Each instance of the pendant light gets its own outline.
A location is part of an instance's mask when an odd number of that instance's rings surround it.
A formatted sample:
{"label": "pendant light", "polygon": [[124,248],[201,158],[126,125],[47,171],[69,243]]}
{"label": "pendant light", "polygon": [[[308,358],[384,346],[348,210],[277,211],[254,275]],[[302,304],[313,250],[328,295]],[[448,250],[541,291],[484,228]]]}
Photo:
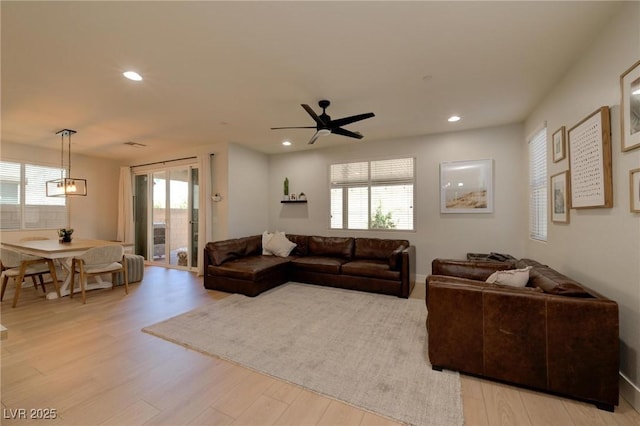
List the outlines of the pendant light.
{"label": "pendant light", "polygon": [[[46,197],[87,196],[87,183],[86,179],[75,178],[71,177],[71,135],[78,133],[74,130],[68,129],[64,129],[57,132],[56,135],[61,135],[61,175],[60,179],[51,180],[46,182]],[[68,166],[65,178],[64,157],[64,139],[66,135],[68,142]]]}

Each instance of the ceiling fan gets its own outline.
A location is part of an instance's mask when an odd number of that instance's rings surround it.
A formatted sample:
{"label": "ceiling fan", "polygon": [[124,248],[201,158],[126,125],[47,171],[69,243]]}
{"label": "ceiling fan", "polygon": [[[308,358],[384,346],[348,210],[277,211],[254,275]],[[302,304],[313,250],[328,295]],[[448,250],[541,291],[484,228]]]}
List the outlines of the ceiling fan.
{"label": "ceiling fan", "polygon": [[333,133],[362,140],[363,136],[360,132],[353,132],[342,128],[342,126],[376,116],[372,112],[331,120],[330,116],[326,114],[326,108],[330,105],[330,101],[326,100],[321,100],[318,104],[324,111],[318,116],[308,104],[300,104],[314,120],[316,122],[316,126],[282,127],[271,128],[272,130],[283,129],[312,128],[316,128],[316,132],[308,143],[312,144],[321,136],[325,136]]}

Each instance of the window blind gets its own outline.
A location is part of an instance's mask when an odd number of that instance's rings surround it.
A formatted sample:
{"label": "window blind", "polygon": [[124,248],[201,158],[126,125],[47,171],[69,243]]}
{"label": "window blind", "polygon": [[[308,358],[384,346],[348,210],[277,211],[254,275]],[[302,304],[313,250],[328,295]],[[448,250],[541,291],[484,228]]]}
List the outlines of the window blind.
{"label": "window blind", "polygon": [[330,165],[330,196],[331,200],[330,225],[331,229],[383,229],[414,230],[414,216],[413,212],[415,176],[415,158],[394,159]]}
{"label": "window blind", "polygon": [[547,141],[546,136],[547,130],[545,126],[544,128],[534,134],[528,143],[529,147],[529,228],[530,238],[543,241],[547,241],[547,205],[548,201],[547,194]]}
{"label": "window blind", "polygon": [[14,162],[0,161],[0,184],[2,191],[0,195],[0,225],[2,229],[57,229],[67,226],[67,212],[66,199],[62,197],[46,197],[46,181],[64,177],[65,171],[55,167]]}

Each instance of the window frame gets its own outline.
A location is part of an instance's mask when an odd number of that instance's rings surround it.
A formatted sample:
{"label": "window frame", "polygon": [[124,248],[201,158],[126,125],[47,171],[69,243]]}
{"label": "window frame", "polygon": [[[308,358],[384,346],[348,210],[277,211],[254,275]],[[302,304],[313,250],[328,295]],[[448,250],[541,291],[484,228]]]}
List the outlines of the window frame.
{"label": "window frame", "polygon": [[[364,160],[355,160],[344,162],[338,162],[329,164],[328,169],[329,191],[328,190],[329,202],[328,230],[360,231],[401,232],[416,232],[416,186],[417,160],[415,156],[404,156],[402,157],[389,157]],[[412,185],[411,210],[411,229],[383,228],[372,228],[372,212],[376,209],[372,204],[372,189],[377,186],[393,186],[396,185]],[[411,160],[412,168],[411,178],[405,180],[399,179],[391,179],[386,181],[387,185],[383,185],[384,180],[372,180],[372,163],[395,160]],[[349,228],[349,188],[366,188],[367,194],[367,223],[366,227],[360,228]],[[341,165],[356,164],[359,163],[367,163],[367,179],[354,180],[336,184],[332,183],[332,167]],[[332,226],[332,192],[336,189],[342,189],[342,226],[338,228]]]}
{"label": "window frame", "polygon": [[[19,188],[17,192],[18,201],[15,205],[19,206],[17,214],[19,223],[17,227],[5,227],[0,222],[0,232],[19,232],[58,229],[62,227],[68,227],[69,219],[69,206],[66,197],[55,197],[57,202],[63,201],[64,205],[59,205],[53,204],[49,205],[63,208],[59,215],[65,217],[60,222],[49,227],[43,226],[37,226],[31,227],[27,225],[26,217],[29,209],[38,206],[45,206],[42,204],[27,204],[27,186],[28,182],[27,169],[29,166],[36,167],[41,167],[54,169],[55,178],[66,177],[66,169],[62,168],[57,165],[41,162],[20,160],[9,158],[0,158],[0,163],[11,163],[19,165],[20,173],[19,179],[16,181]],[[2,209],[3,204],[0,199],[0,209]],[[46,193],[44,187],[42,193]],[[1,175],[0,180],[4,180]]]}

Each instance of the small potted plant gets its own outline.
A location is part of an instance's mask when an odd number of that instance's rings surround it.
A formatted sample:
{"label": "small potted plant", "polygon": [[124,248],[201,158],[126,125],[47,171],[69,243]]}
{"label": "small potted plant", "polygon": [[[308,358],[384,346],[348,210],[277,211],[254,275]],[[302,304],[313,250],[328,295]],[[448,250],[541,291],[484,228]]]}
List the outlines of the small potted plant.
{"label": "small potted plant", "polygon": [[74,231],[72,228],[62,228],[58,230],[58,235],[60,239],[60,242],[65,243],[70,243],[72,240],[72,235]]}
{"label": "small potted plant", "polygon": [[287,201],[290,199],[289,194],[289,181],[287,177],[286,177],[284,181],[284,193],[283,200]]}

